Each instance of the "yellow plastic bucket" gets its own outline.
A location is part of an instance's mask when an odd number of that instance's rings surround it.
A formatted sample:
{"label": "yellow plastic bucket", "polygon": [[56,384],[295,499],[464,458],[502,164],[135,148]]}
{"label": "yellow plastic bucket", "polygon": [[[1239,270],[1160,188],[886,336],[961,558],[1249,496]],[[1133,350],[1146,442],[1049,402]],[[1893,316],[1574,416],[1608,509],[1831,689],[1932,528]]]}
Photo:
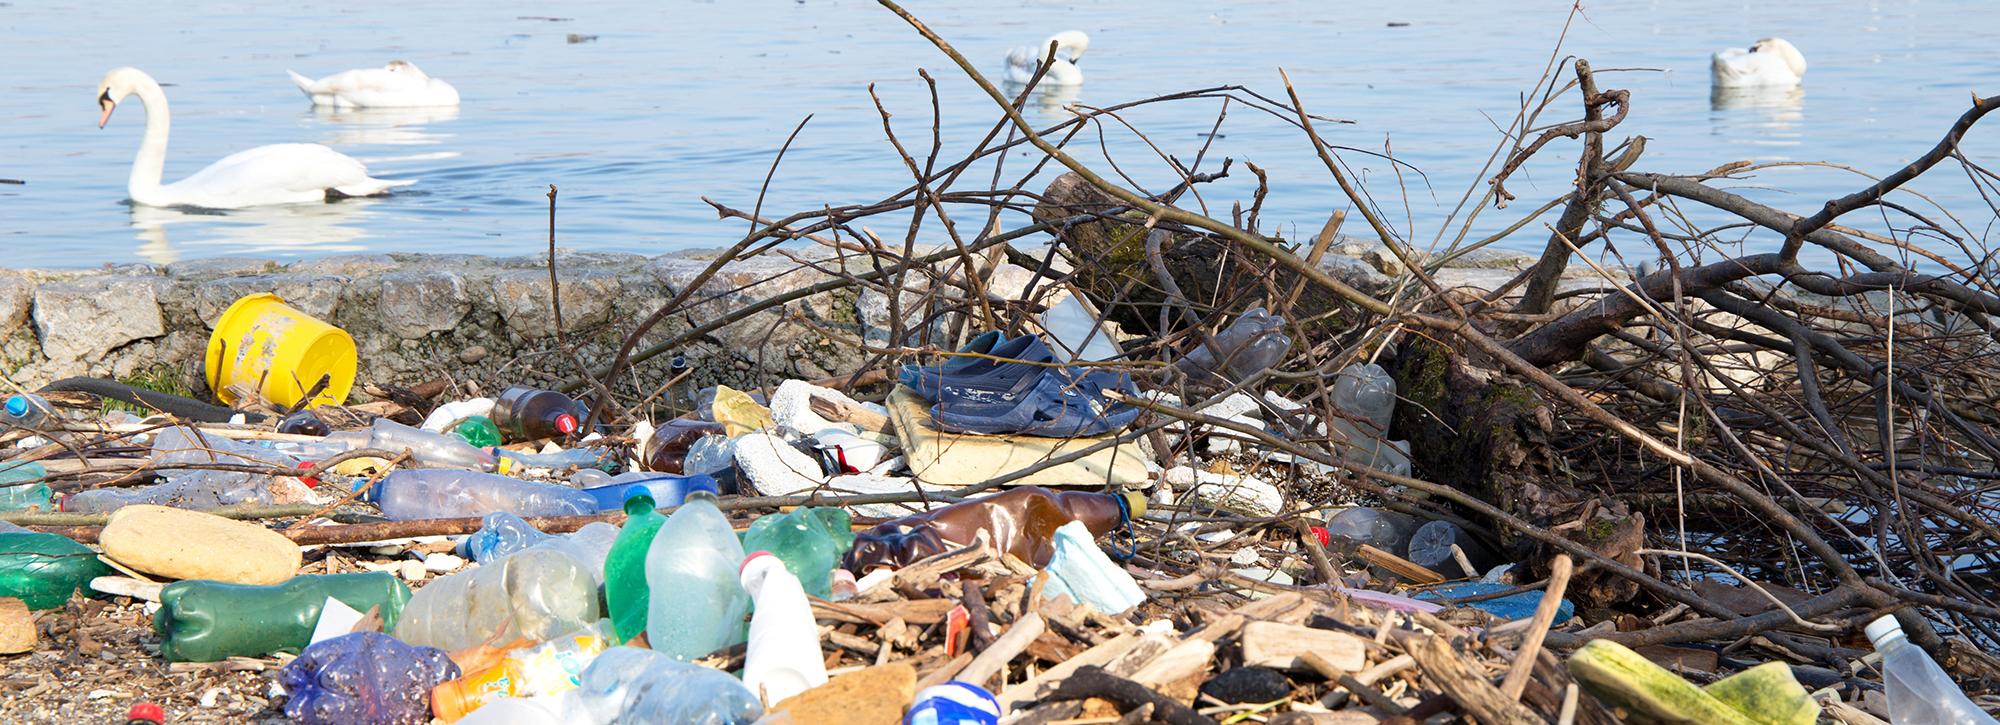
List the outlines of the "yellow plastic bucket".
{"label": "yellow plastic bucket", "polygon": [[297,404],[323,376],[329,378],[327,385],[305,407],[344,403],[356,379],[357,348],[349,333],[290,306],[275,294],[259,293],[239,298],[216,320],[205,358],[206,380],[220,400],[229,405],[252,393],[279,407],[289,408]]}

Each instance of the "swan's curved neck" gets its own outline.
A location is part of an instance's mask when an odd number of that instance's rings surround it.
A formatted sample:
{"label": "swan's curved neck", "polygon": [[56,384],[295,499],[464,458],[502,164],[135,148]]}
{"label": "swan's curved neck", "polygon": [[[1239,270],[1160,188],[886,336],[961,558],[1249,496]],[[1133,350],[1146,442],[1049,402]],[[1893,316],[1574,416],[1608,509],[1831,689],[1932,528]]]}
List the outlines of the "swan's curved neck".
{"label": "swan's curved neck", "polygon": [[170,124],[168,104],[165,94],[158,84],[148,79],[134,90],[145,110],[145,130],[128,181],[128,193],[133,200],[142,202],[161,187]]}

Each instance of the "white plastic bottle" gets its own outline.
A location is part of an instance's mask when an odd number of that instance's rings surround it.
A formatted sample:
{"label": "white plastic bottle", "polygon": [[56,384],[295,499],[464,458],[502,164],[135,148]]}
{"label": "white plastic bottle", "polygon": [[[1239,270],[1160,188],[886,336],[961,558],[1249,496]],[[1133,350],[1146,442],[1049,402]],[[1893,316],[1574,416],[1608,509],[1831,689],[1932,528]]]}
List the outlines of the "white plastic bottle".
{"label": "white plastic bottle", "polygon": [[1999,721],[1979,709],[1929,656],[1910,641],[1893,615],[1886,615],[1866,625],[1865,633],[1881,655],[1881,665],[1891,721],[1894,725],[2000,725]]}
{"label": "white plastic bottle", "polygon": [[816,624],[800,581],[785,568],[782,561],[768,551],[757,551],[744,560],[740,572],[741,583],[754,602],[743,675],[743,684],[769,706],[824,683],[828,680]]}

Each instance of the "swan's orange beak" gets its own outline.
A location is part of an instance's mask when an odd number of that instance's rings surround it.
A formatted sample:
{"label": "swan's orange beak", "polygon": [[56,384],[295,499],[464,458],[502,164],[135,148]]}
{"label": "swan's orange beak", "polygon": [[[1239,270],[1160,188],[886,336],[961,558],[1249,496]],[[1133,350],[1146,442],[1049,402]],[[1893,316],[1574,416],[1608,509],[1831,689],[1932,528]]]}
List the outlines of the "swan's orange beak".
{"label": "swan's orange beak", "polygon": [[107,93],[102,95],[98,98],[101,108],[101,113],[99,125],[100,129],[105,127],[115,108],[115,103]]}

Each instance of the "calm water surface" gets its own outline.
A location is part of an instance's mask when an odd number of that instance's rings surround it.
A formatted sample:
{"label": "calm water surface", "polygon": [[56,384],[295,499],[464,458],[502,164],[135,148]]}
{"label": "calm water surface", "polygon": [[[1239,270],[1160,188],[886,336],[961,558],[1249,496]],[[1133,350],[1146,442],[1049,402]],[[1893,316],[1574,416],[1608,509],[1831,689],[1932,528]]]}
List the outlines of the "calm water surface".
{"label": "calm water surface", "polygon": [[[965,153],[997,118],[989,103],[942,55],[881,6],[859,0],[550,3],[513,0],[304,5],[238,2],[31,2],[0,2],[0,177],[28,182],[0,187],[0,265],[68,267],[237,255],[289,258],[369,250],[531,254],[544,247],[546,184],[561,186],[561,244],[566,248],[647,253],[733,243],[747,224],[718,221],[700,196],[748,210],[775,150],[804,115],[815,114],[780,169],[765,209],[777,213],[877,200],[909,183],[907,173],[886,141],[866,88],[875,83],[907,145],[928,149],[929,103],[917,67],[941,79],[945,157]],[[1277,68],[1288,70],[1313,112],[1356,121],[1322,129],[1334,143],[1392,152],[1422,174],[1351,152],[1347,156],[1401,232],[1427,245],[1476,176],[1548,60],[1569,10],[1568,2],[1115,2],[913,3],[913,10],[996,77],[1006,50],[1075,27],[1093,36],[1077,101],[1100,106],[1188,88],[1234,83],[1282,96]],[[1828,160],[1884,174],[1928,148],[1976,93],[2000,93],[1999,5],[1987,0],[1823,1],[1607,0],[1587,3],[1563,47],[1603,68],[1645,69],[1603,76],[1602,85],[1633,90],[1633,115],[1616,133],[1651,138],[1643,169],[1691,173],[1731,160]],[[231,152],[264,143],[319,141],[367,162],[375,176],[422,180],[394,197],[223,213],[129,207],[124,183],[144,122],[135,105],[98,131],[92,88],[109,68],[136,65],[166,83],[174,120],[166,177],[174,181]],[[1264,224],[1307,236],[1343,201],[1300,135],[1277,120],[1236,107],[1209,155],[1258,163],[1272,177]],[[406,58],[461,89],[458,110],[317,113],[284,77],[287,68],[314,76]],[[1707,55],[1767,35],[1789,38],[1811,61],[1802,91],[1770,97],[1711,99]],[[1745,183],[1757,197],[1802,212],[1867,182],[1828,168],[1768,171]],[[1168,153],[1192,159],[1220,104],[1206,100],[1143,109],[1125,115]],[[1574,156],[1559,145],[1509,184],[1522,200],[1479,219],[1474,231],[1499,229],[1566,187]],[[1948,164],[1920,185],[1983,241],[1994,218],[1961,168]],[[1137,183],[1160,192],[1175,178],[1146,145],[1123,128],[1105,127],[1103,144]],[[1214,214],[1251,195],[1250,175],[1239,165],[1231,180],[1202,191]],[[2000,132],[1988,126],[1967,137],[1965,153],[1985,165],[2000,157]],[[1539,223],[1509,246],[1540,248]],[[1037,120],[1057,120],[1059,99],[1036,106]],[[1544,120],[1568,120],[1573,102]]]}

